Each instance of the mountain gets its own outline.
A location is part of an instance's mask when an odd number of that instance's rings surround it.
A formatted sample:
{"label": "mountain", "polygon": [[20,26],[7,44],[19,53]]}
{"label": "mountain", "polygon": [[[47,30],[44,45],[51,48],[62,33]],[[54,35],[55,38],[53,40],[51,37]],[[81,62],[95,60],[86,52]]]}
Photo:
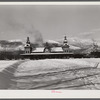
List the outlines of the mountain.
{"label": "mountain", "polygon": [[14,40],[16,41],[12,40],[14,41],[10,40],[12,41],[8,40],[9,41],[5,40],[0,40],[0,51],[5,50],[9,50],[7,51],[11,50],[9,51],[14,50],[24,50],[24,43],[22,41],[18,41]]}

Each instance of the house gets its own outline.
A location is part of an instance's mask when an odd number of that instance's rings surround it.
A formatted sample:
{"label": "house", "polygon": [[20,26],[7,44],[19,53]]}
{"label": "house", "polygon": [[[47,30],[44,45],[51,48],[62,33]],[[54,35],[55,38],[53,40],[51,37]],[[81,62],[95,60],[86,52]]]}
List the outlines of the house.
{"label": "house", "polygon": [[37,59],[52,58],[63,58],[76,57],[80,57],[84,56],[80,54],[75,54],[74,50],[76,50],[76,51],[80,49],[79,47],[76,47],[68,44],[68,42],[66,37],[65,35],[62,46],[57,47],[53,47],[47,42],[46,42],[44,47],[38,47],[33,50],[32,47],[31,43],[30,42],[29,37],[27,37],[27,39],[24,49],[25,49],[25,53],[20,55],[22,56],[23,60],[25,58],[33,59]]}
{"label": "house", "polygon": [[46,42],[44,47],[38,47],[34,50],[32,50],[32,47],[30,41],[28,36],[27,39],[25,47],[25,54],[38,53],[69,53],[73,52],[71,51],[75,49],[79,49],[81,48],[69,45],[67,39],[65,35],[63,43],[64,44],[60,47],[51,47],[48,42]]}

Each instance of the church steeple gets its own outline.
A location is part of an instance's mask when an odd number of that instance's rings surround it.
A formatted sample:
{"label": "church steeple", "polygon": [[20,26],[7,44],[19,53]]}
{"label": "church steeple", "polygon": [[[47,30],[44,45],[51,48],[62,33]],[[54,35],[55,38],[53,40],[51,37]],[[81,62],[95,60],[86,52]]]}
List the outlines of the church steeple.
{"label": "church steeple", "polygon": [[68,37],[64,36],[64,39],[62,48],[64,52],[69,52],[69,47],[68,43],[67,38]]}
{"label": "church steeple", "polygon": [[24,48],[25,48],[25,53],[31,53],[32,52],[32,48],[30,42],[29,37],[27,37],[26,44]]}
{"label": "church steeple", "polygon": [[68,43],[67,38],[68,37],[64,36],[64,40],[63,43]]}
{"label": "church steeple", "polygon": [[30,44],[30,41],[28,36],[27,39],[26,43],[29,44]]}

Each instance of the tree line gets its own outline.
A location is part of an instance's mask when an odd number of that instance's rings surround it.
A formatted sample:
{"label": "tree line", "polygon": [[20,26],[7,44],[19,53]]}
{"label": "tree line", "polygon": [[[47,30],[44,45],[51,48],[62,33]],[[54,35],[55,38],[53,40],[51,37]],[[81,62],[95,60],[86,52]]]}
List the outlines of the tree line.
{"label": "tree line", "polygon": [[9,51],[3,50],[5,51],[0,51],[0,60],[9,60],[16,59],[14,60],[21,59],[22,58],[20,54],[24,53],[24,51],[20,50],[13,51]]}

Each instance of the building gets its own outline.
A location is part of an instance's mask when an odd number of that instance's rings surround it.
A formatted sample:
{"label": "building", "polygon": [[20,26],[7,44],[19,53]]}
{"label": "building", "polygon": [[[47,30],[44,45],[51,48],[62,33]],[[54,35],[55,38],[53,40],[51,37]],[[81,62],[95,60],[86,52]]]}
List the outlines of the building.
{"label": "building", "polygon": [[28,36],[27,39],[24,49],[25,47],[25,54],[36,53],[54,53],[52,52],[57,53],[55,52],[60,53],[69,53],[70,51],[70,47],[69,49],[70,45],[69,47],[68,42],[66,37],[65,35],[62,47],[51,47],[48,42],[46,42],[44,47],[38,47],[34,50],[32,50],[32,47]]}
{"label": "building", "polygon": [[30,42],[29,37],[27,37],[27,39],[24,49],[25,49],[25,53],[20,55],[23,57],[21,58],[25,59],[23,58],[34,59],[38,59],[53,58],[63,58],[76,57],[80,57],[84,56],[80,54],[76,54],[72,51],[77,50],[79,50],[81,48],[73,46],[72,46],[68,44],[68,41],[66,36],[65,35],[62,46],[58,47],[54,47],[50,46],[51,45],[47,42],[46,42],[44,47],[37,47],[36,49],[32,49],[32,46]]}
{"label": "building", "polygon": [[29,37],[27,37],[27,40],[24,48],[25,50],[24,54],[21,54],[21,55],[23,59],[25,58],[34,59],[38,59],[53,58],[71,58],[69,57],[75,58],[90,57],[100,57],[100,51],[97,50],[98,46],[98,45],[94,43],[93,46],[93,51],[89,53],[89,55],[86,55],[88,54],[78,52],[79,51],[82,49],[80,47],[76,47],[68,44],[68,41],[66,36],[65,35],[62,46],[58,47],[54,47],[50,46],[51,45],[47,42],[46,42],[44,47],[37,47],[36,49],[32,49],[32,46],[30,42]]}

